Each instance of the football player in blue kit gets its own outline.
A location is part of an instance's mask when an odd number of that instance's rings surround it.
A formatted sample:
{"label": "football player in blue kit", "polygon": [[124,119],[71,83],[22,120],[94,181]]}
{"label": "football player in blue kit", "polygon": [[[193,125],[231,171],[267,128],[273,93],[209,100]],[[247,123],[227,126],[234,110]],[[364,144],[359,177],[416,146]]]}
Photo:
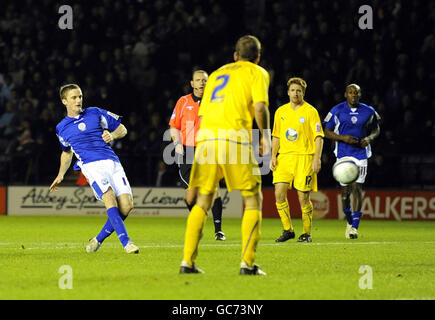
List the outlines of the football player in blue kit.
{"label": "football player in blue kit", "polygon": [[94,252],[99,249],[103,241],[115,231],[126,253],[138,253],[139,249],[129,238],[125,227],[124,220],[133,208],[133,199],[131,189],[123,168],[118,157],[109,145],[111,141],[122,138],[127,134],[127,130],[121,122],[121,117],[105,110],[95,107],[82,108],[83,99],[82,92],[79,86],[75,84],[68,84],[60,88],[60,96],[62,103],[66,106],[67,115],[56,127],[56,132],[62,148],[59,171],[57,176],[49,188],[51,192],[57,190],[57,186],[63,181],[64,176],[71,164],[74,154],[78,160],[77,164],[88,181],[97,199],[103,201],[107,210],[108,218],[104,226],[98,235],[90,240],[85,252]]}
{"label": "football player in blue kit", "polygon": [[[354,239],[358,238],[358,230],[359,224],[362,214],[361,210],[363,197],[362,190],[362,186],[365,180],[367,174],[368,160],[372,154],[370,143],[380,135],[380,127],[379,125],[380,117],[373,107],[360,102],[361,94],[361,88],[356,84],[348,85],[344,94],[346,101],[334,106],[323,120],[325,137],[335,141],[335,146],[334,153],[337,159],[344,157],[352,157],[359,168],[359,176],[357,180],[351,184],[347,185],[340,183],[342,188],[342,201],[343,209],[347,222],[345,237],[348,239]],[[353,199],[351,205],[351,194]]]}

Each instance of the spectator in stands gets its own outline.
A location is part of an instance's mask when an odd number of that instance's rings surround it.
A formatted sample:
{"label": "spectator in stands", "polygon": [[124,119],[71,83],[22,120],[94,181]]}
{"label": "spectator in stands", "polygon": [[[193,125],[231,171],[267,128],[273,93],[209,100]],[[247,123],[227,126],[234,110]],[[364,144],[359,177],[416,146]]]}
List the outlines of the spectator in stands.
{"label": "spectator in stands", "polygon": [[[211,71],[226,62],[233,49],[228,40],[239,36],[243,30],[256,32],[265,47],[275,49],[262,52],[262,64],[271,74],[270,100],[272,113],[279,101],[287,99],[284,91],[276,87],[291,75],[303,74],[316,90],[310,91],[310,100],[315,101],[321,115],[343,95],[336,88],[337,84],[359,82],[369,96],[379,96],[378,106],[384,105],[385,112],[383,128],[390,131],[395,142],[404,137],[413,140],[409,135],[426,136],[431,130],[431,121],[425,121],[413,127],[413,133],[401,129],[410,126],[404,115],[408,109],[416,113],[424,106],[434,106],[433,90],[435,59],[435,37],[432,33],[435,7],[431,1],[418,5],[405,1],[384,1],[377,4],[375,29],[369,31],[359,30],[355,21],[358,0],[345,5],[336,0],[328,3],[317,0],[290,5],[285,0],[269,1],[258,0],[259,6],[252,6],[249,1],[222,2],[217,0],[190,1],[105,1],[95,4],[78,1],[74,6],[74,30],[66,32],[53,29],[53,22],[39,17],[51,14],[56,1],[46,0],[40,4],[21,6],[17,2],[6,0],[0,11],[0,115],[5,112],[6,104],[10,102],[17,113],[24,98],[39,109],[53,104],[56,98],[46,88],[60,88],[62,80],[83,83],[88,104],[94,104],[102,86],[109,107],[119,107],[123,116],[135,111],[144,122],[156,111],[161,119],[154,128],[160,136],[172,111],[168,106],[184,92],[182,82],[189,74],[192,60]],[[402,154],[424,150],[416,140],[410,149],[403,147]],[[138,132],[138,139],[148,143],[148,132]],[[58,106],[55,102],[50,114],[60,119]],[[385,166],[391,165],[391,158],[383,156]],[[168,89],[165,84],[177,82],[181,84]],[[145,184],[154,184],[152,178],[144,178]],[[376,146],[375,154],[383,155],[383,150]],[[112,73],[110,82],[106,83],[107,73]],[[19,118],[29,118],[27,112]],[[37,118],[29,120],[34,124]],[[162,142],[162,136],[156,140]]]}
{"label": "spectator in stands", "polygon": [[[15,125],[18,119],[17,112],[14,108],[12,102],[7,102],[6,105],[5,111],[0,117],[0,139],[5,141],[6,142],[13,137],[14,133],[15,133],[16,129]],[[0,148],[0,150],[4,150],[4,148]]]}
{"label": "spectator in stands", "polygon": [[166,187],[171,186],[173,182],[170,170],[164,162],[165,161],[160,160],[158,163],[157,168],[155,175],[155,186],[158,187]]}

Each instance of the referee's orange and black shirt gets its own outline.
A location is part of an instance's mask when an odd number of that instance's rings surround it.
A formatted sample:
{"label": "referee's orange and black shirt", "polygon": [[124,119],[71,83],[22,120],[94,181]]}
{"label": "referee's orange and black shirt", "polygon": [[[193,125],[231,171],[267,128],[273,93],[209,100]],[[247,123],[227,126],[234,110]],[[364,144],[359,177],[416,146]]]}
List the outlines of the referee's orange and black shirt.
{"label": "referee's orange and black shirt", "polygon": [[201,99],[195,96],[191,92],[191,94],[186,95],[179,98],[174,109],[169,122],[169,126],[179,130],[181,134],[182,143],[184,146],[195,147],[196,145],[196,138],[199,128],[200,124],[200,120],[198,114]]}

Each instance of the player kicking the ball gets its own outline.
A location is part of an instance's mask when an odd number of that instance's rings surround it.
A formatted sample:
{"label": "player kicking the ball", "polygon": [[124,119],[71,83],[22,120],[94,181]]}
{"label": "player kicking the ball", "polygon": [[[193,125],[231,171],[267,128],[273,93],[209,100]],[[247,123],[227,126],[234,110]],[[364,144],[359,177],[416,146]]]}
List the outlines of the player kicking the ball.
{"label": "player kicking the ball", "polygon": [[[342,201],[343,209],[347,222],[345,237],[348,239],[356,239],[358,236],[358,228],[362,214],[361,210],[363,197],[362,192],[362,186],[365,181],[367,173],[368,159],[372,155],[370,143],[380,134],[380,128],[379,123],[380,117],[373,107],[367,105],[359,102],[361,95],[361,88],[356,84],[351,84],[346,88],[345,95],[346,101],[334,106],[327,115],[324,120],[324,127],[325,137],[335,141],[335,146],[334,153],[338,160],[343,157],[352,157],[359,168],[359,176],[356,181],[348,185],[340,183],[342,188]],[[351,207],[351,194],[353,198],[353,202]]]}
{"label": "player kicking the ball", "polygon": [[96,237],[92,238],[86,248],[86,252],[94,252],[99,249],[103,241],[115,231],[126,253],[138,253],[139,249],[129,238],[125,227],[124,221],[133,207],[133,201],[131,188],[119,159],[112,149],[109,144],[112,140],[123,138],[128,131],[120,121],[121,117],[105,110],[96,107],[82,108],[83,97],[80,87],[74,83],[60,87],[60,96],[62,103],[66,106],[67,115],[56,127],[56,132],[63,151],[60,158],[60,168],[57,176],[49,188],[51,192],[57,190],[57,186],[63,181],[65,174],[70,166],[74,154],[78,160],[77,164],[88,181],[97,199],[103,201],[107,211],[108,219],[100,232]]}

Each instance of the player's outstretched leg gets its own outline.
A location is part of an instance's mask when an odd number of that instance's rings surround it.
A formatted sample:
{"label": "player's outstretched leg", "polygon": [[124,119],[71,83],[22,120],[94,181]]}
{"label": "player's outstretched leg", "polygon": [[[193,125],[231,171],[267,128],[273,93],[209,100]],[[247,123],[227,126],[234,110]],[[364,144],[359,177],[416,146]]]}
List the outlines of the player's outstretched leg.
{"label": "player's outstretched leg", "polygon": [[109,190],[104,193],[101,197],[105,204],[109,220],[113,228],[117,234],[119,239],[123,246],[126,253],[139,253],[139,248],[132,242],[128,236],[127,232],[122,215],[119,210],[117,206],[118,205],[118,201],[113,191],[110,187]]}
{"label": "player's outstretched leg", "polygon": [[[86,247],[86,252],[96,252],[101,246],[105,239],[111,235],[115,230],[112,225],[109,218],[108,218],[105,224],[97,236],[89,240],[89,244]],[[123,221],[128,217],[126,216],[121,214],[120,217],[121,217]]]}
{"label": "player's outstretched leg", "polygon": [[[115,230],[111,222],[109,217],[98,235],[89,240],[89,244],[86,247],[86,252],[96,252],[101,246],[104,240],[112,234]],[[133,208],[133,200],[131,194],[121,194],[121,195],[117,197],[117,201],[119,205],[120,218],[124,221]],[[131,253],[137,253],[135,246],[130,245],[126,250],[126,252]]]}
{"label": "player's outstretched leg", "polygon": [[126,253],[139,253],[139,248],[132,242],[128,236],[126,228],[120,213],[117,207],[112,207],[107,210],[108,215],[111,223],[114,229],[117,234],[119,239],[123,246]]}

